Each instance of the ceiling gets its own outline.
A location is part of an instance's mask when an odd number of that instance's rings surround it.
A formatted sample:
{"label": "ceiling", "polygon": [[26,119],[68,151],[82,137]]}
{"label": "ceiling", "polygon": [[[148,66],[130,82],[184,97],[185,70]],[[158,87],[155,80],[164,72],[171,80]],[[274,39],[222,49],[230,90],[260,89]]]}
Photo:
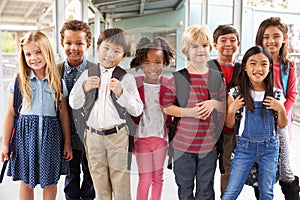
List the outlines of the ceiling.
{"label": "ceiling", "polygon": [[180,8],[184,1],[185,0],[113,0],[115,1],[109,0],[92,0],[93,5],[98,9],[103,16],[106,16],[107,14],[111,15],[113,19],[121,19],[133,17],[136,17],[144,15],[155,14],[163,12],[172,11],[176,10]]}
{"label": "ceiling", "polygon": [[[53,8],[55,8],[55,0],[1,0],[0,7],[1,18],[0,21],[2,27],[4,25],[13,28],[17,26],[31,26],[41,28],[46,28],[54,25],[53,20]],[[92,2],[93,7],[98,9],[104,18],[109,17],[114,20],[122,19],[147,15],[176,10],[180,8],[184,1],[185,0],[113,0],[87,0]]]}
{"label": "ceiling", "polygon": [[1,25],[20,26],[29,26],[46,27],[51,25],[53,21],[53,14],[54,0],[1,0],[0,8],[1,18]]}

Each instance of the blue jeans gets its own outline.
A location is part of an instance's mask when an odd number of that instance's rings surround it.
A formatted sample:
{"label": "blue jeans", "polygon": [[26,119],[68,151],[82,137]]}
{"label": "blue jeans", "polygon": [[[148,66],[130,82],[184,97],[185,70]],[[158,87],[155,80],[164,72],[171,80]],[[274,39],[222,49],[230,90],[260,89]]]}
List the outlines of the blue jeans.
{"label": "blue jeans", "polygon": [[[95,193],[94,189],[93,184],[89,170],[86,155],[84,150],[77,150],[73,149],[73,158],[69,163],[70,170],[70,174],[66,176],[65,181],[65,185],[64,189],[66,200],[93,200],[95,197]],[[82,165],[83,179],[83,180],[80,187],[80,171],[81,173],[80,165]]]}
{"label": "blue jeans", "polygon": [[222,195],[222,200],[233,200],[237,198],[241,191],[251,168],[256,161],[258,164],[258,175],[259,199],[266,200],[273,200],[273,189],[275,181],[278,162],[278,155],[279,147],[277,138],[274,136],[268,140],[256,141],[254,142],[250,140],[242,138],[239,138],[237,144],[235,153],[234,158],[232,162],[230,173],[230,177],[228,185],[223,196]]}
{"label": "blue jeans", "polygon": [[[181,150],[174,149],[174,170],[176,183],[178,187],[178,196],[180,200],[214,200],[215,198],[214,187],[213,189],[214,183],[214,176],[216,168],[217,152],[214,150],[205,155],[185,152],[179,151]],[[194,182],[196,178],[196,183],[195,196],[193,192],[194,188]]]}

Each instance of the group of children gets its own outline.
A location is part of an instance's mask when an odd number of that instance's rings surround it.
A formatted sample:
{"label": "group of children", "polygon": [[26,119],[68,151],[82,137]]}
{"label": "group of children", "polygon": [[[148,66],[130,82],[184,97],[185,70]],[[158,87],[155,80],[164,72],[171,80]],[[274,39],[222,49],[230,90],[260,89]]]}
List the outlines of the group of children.
{"label": "group of children", "polygon": [[[237,199],[253,165],[257,168],[257,181],[253,185],[257,199],[273,199],[273,186],[276,180],[276,173],[279,165],[279,182],[286,199],[299,199],[299,180],[290,169],[288,157],[288,132],[291,133],[292,113],[297,93],[294,63],[287,58],[287,27],[279,18],[271,17],[262,22],[257,33],[256,45],[247,50],[240,64],[234,60],[234,55],[240,44],[239,35],[236,29],[230,25],[219,25],[212,36],[208,27],[194,25],[187,28],[182,36],[182,51],[189,63],[184,69],[174,73],[172,77],[162,76],[163,67],[168,66],[175,57],[175,52],[167,40],[161,37],[152,38],[142,37],[137,44],[135,54],[130,64],[131,68],[143,70],[143,75],[135,77],[119,67],[119,63],[130,54],[130,40],[125,31],[119,28],[110,28],[103,31],[97,40],[98,65],[87,60],[86,53],[91,43],[91,31],[85,22],[74,20],[65,23],[61,31],[61,44],[67,56],[66,61],[56,65],[52,48],[47,36],[39,31],[29,33],[20,40],[20,71],[18,79],[22,100],[20,111],[20,117],[14,120],[14,91],[16,79],[9,86],[8,108],[4,118],[3,143],[1,154],[1,161],[10,159],[8,174],[15,180],[21,180],[19,199],[34,199],[34,188],[39,183],[43,189],[43,199],[55,199],[57,190],[56,186],[60,175],[66,175],[64,192],[67,199],[132,200],[131,192],[130,175],[131,150],[135,155],[139,174],[136,200],[161,199],[165,158],[169,150],[174,157],[174,171],[179,199],[215,199],[214,186],[214,176],[217,164],[217,158],[221,160],[221,198],[225,200]],[[178,118],[175,136],[168,142],[174,118]],[[217,59],[207,62],[213,46],[219,53]],[[84,132],[80,133],[77,127],[79,120],[85,120]],[[239,128],[235,129],[237,112],[241,112]],[[80,184],[80,165],[83,172],[83,180]],[[217,88],[212,88],[212,79],[216,84]],[[221,149],[218,144],[222,137]],[[188,85],[183,90],[182,85]]]}

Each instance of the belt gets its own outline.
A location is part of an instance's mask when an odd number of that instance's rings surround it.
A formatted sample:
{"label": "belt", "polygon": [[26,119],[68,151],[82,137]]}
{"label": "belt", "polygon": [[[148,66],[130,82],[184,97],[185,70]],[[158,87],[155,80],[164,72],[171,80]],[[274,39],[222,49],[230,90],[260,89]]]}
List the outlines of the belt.
{"label": "belt", "polygon": [[101,135],[109,135],[115,133],[126,125],[126,123],[123,123],[110,129],[104,130],[98,130],[88,126],[85,127],[93,133],[95,133]]}

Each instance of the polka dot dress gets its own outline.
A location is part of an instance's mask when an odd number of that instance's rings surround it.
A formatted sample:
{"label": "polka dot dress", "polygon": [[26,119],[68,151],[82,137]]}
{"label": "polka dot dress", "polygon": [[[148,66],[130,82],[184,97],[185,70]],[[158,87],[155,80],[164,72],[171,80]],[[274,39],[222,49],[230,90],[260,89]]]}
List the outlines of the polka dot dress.
{"label": "polka dot dress", "polygon": [[13,180],[20,180],[26,184],[29,184],[32,189],[38,184],[43,188],[50,185],[57,184],[60,176],[69,173],[69,168],[68,163],[62,158],[63,142],[63,137],[61,132],[60,123],[57,117],[43,116],[43,126],[42,137],[39,137],[38,133],[39,121],[39,116],[33,115],[21,115],[18,120],[14,141],[12,144],[13,156],[10,162],[8,170],[8,176],[12,176]]}

